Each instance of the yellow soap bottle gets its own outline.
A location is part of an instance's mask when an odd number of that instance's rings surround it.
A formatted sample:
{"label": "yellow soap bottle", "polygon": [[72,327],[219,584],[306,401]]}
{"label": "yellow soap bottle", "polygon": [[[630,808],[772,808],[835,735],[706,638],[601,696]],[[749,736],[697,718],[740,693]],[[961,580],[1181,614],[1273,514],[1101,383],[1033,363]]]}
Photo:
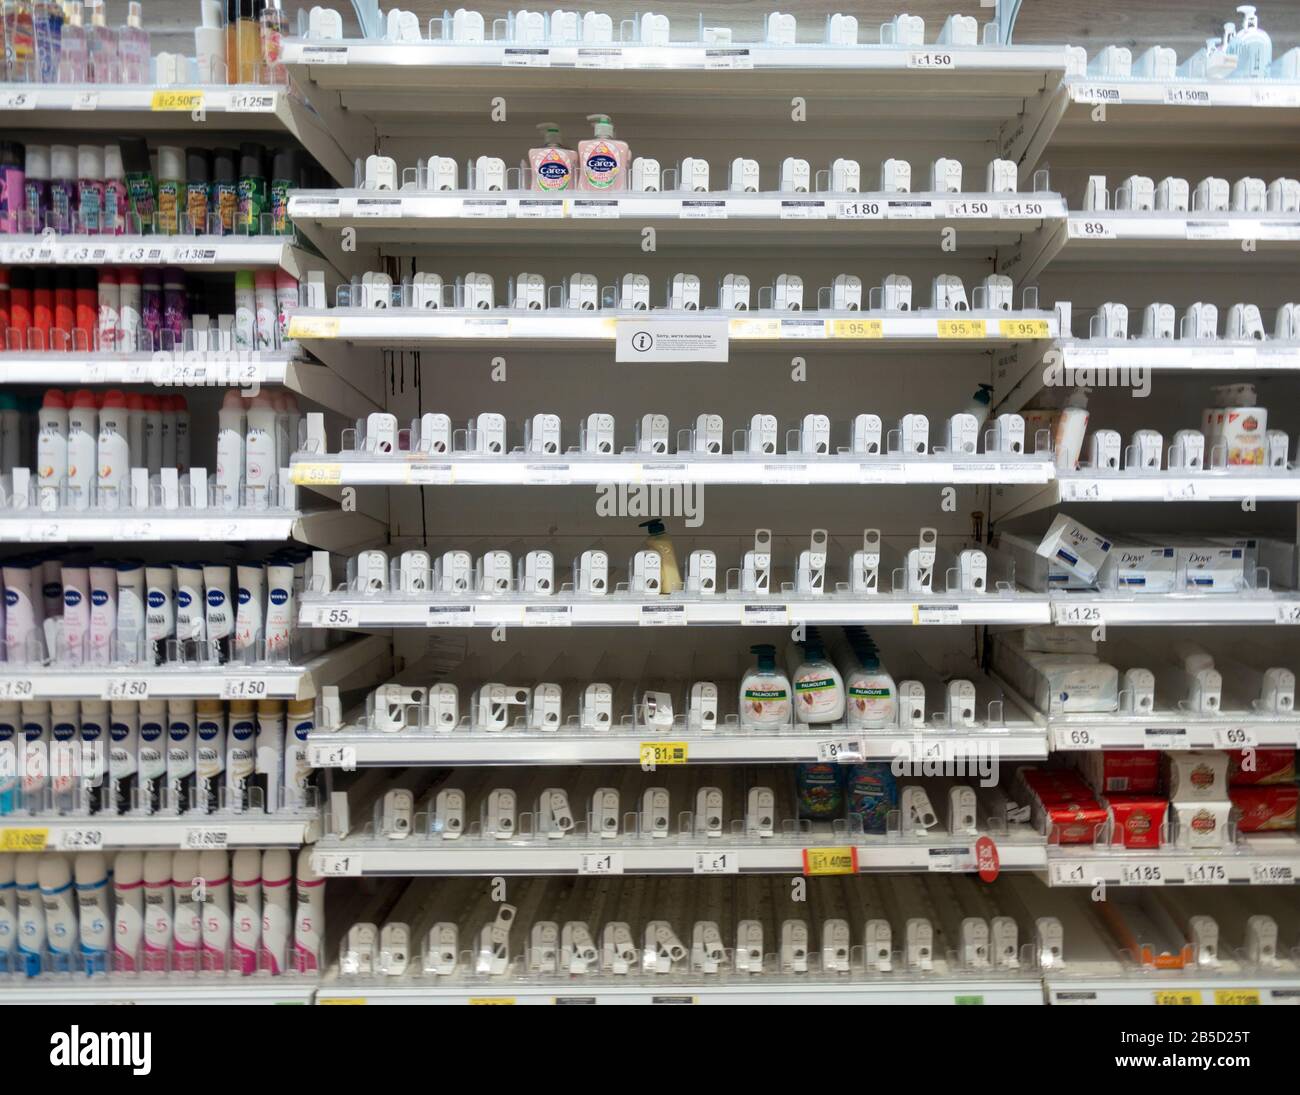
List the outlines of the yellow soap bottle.
{"label": "yellow soap bottle", "polygon": [[655,551],[660,556],[661,580],[661,589],[664,594],[670,594],[679,591],[683,588],[680,571],[672,542],[666,532],[663,522],[657,518],[640,524],[648,533],[645,543],[647,549]]}

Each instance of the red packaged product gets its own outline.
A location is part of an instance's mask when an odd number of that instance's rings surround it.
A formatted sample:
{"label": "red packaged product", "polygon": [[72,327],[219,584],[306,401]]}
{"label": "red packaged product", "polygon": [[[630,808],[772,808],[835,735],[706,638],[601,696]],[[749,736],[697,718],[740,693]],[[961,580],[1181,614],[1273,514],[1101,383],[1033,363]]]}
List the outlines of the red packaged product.
{"label": "red packaged product", "polygon": [[1168,802],[1159,796],[1114,793],[1106,797],[1114,820],[1112,840],[1128,848],[1154,849],[1161,847],[1161,830],[1168,808]]}
{"label": "red packaged product", "polygon": [[1240,832],[1297,831],[1297,805],[1300,800],[1300,788],[1293,786],[1229,787],[1229,796],[1234,806],[1241,812],[1238,827]]}
{"label": "red packaged product", "polygon": [[1158,792],[1160,785],[1159,752],[1152,750],[1125,750],[1111,751],[1107,750],[1100,755],[1100,784],[1097,790],[1104,795],[1110,792],[1148,794]]}
{"label": "red packaged product", "polygon": [[1106,821],[1107,812],[1101,805],[1094,804],[1044,804],[1044,813],[1048,822],[1048,843],[1071,844],[1093,844],[1099,827]]}
{"label": "red packaged product", "polygon": [[[1228,781],[1231,786],[1247,786],[1287,784],[1296,782],[1296,751],[1292,749],[1259,749],[1252,750],[1253,758],[1247,759],[1247,751],[1228,751]],[[1244,764],[1249,764],[1250,770],[1243,768]]]}

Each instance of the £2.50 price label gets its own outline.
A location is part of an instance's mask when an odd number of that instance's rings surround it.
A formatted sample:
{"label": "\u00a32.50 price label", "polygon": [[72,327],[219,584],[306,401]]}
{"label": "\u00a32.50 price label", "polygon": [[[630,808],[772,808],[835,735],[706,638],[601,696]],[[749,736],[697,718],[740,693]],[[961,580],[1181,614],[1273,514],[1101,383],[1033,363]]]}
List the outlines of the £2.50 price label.
{"label": "\u00a32.50 price label", "polygon": [[190,90],[168,89],[153,92],[151,100],[151,111],[195,111],[204,108],[204,93],[200,90]]}

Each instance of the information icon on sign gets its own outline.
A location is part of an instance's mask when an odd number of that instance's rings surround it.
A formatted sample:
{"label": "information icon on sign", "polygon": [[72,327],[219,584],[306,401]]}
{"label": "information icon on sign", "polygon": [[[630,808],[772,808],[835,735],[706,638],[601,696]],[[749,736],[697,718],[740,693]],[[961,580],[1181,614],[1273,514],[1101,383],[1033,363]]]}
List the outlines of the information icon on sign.
{"label": "information icon on sign", "polygon": [[653,335],[646,331],[641,331],[634,334],[632,338],[632,344],[633,348],[640,352],[648,352],[654,347],[654,340]]}

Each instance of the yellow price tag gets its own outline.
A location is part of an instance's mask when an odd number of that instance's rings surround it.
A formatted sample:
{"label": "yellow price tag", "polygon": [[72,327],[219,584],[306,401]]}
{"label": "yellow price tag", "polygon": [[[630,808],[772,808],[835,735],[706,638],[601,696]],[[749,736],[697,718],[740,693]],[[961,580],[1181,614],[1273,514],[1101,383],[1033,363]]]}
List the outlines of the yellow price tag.
{"label": "yellow price tag", "polygon": [[338,336],[339,322],[337,318],[329,317],[303,316],[291,316],[289,322],[287,336],[290,340],[307,339],[323,339],[334,338]]}
{"label": "yellow price tag", "polygon": [[158,90],[153,92],[151,100],[151,111],[190,111],[201,110],[204,106],[204,92],[200,90]]}
{"label": "yellow price tag", "polygon": [[879,319],[839,319],[828,321],[828,334],[830,338],[845,339],[876,339],[883,338],[883,321]]}
{"label": "yellow price tag", "polygon": [[780,321],[776,319],[730,319],[729,324],[729,339],[780,339]]}
{"label": "yellow price tag", "polygon": [[845,875],[858,873],[857,847],[831,847],[829,848],[809,848],[803,850],[803,873],[808,876],[821,875]]}
{"label": "yellow price tag", "polygon": [[1262,1001],[1260,989],[1216,989],[1214,995],[1215,1005],[1261,1005]]}
{"label": "yellow price tag", "polygon": [[1202,1005],[1202,995],[1199,990],[1159,990],[1154,993],[1154,1004],[1159,1005]]}
{"label": "yellow price tag", "polygon": [[1024,320],[1000,320],[1000,332],[1002,337],[1010,339],[1042,339],[1051,338],[1049,322],[1043,319],[1026,319]]}
{"label": "yellow price tag", "polygon": [[652,766],[688,764],[689,747],[688,742],[641,742],[639,752],[641,766]]}
{"label": "yellow price tag", "polygon": [[986,337],[986,321],[970,319],[956,320],[941,319],[937,321],[937,336],[942,339],[982,339]]}
{"label": "yellow price tag", "polygon": [[0,831],[0,852],[41,852],[45,850],[48,839],[48,828],[6,828]]}
{"label": "yellow price tag", "polygon": [[291,466],[291,481],[296,485],[318,486],[329,485],[340,485],[342,477],[342,466],[338,464],[297,464]]}
{"label": "yellow price tag", "polygon": [[516,1004],[516,998],[510,997],[472,997],[467,1001],[471,1005],[512,1005]]}
{"label": "yellow price tag", "polygon": [[317,1003],[324,1005],[333,1005],[337,1006],[348,1005],[367,1005],[367,999],[360,997],[324,997],[318,999]]}

